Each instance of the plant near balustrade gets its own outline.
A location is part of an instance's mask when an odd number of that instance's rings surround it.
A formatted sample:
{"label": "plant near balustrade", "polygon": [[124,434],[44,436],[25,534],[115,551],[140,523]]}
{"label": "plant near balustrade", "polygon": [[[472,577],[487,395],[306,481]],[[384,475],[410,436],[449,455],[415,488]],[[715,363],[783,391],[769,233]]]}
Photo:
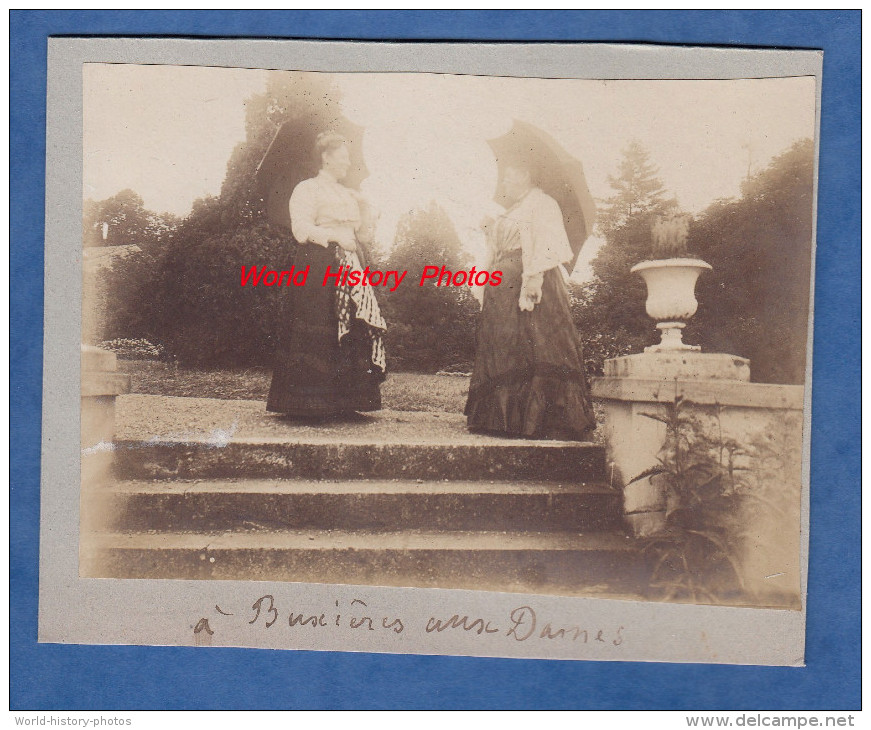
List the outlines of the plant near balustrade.
{"label": "plant near balustrade", "polygon": [[651,227],[651,260],[660,259],[681,258],[688,256],[687,239],[690,224],[692,220],[692,214],[682,213],[675,209],[666,214],[655,216]]}
{"label": "plant near balustrade", "polygon": [[647,478],[664,491],[666,506],[665,529],[646,540],[645,553],[652,558],[651,596],[666,600],[690,601],[698,603],[740,602],[746,595],[740,559],[745,533],[742,517],[749,501],[760,497],[754,494],[753,455],[745,445],[723,435],[718,408],[710,419],[691,409],[692,403],[679,396],[665,406],[664,413],[648,413],[642,414],[665,425],[666,436],[658,457],[658,464],[637,476],[632,482]]}

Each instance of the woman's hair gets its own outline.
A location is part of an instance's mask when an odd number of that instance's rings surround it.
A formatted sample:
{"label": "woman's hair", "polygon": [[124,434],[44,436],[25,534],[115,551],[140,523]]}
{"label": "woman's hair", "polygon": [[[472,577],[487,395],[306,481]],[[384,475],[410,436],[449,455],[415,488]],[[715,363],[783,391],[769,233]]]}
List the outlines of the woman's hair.
{"label": "woman's hair", "polygon": [[340,134],[331,130],[318,133],[315,143],[315,150],[318,161],[321,161],[323,154],[334,150],[346,144],[347,140]]}

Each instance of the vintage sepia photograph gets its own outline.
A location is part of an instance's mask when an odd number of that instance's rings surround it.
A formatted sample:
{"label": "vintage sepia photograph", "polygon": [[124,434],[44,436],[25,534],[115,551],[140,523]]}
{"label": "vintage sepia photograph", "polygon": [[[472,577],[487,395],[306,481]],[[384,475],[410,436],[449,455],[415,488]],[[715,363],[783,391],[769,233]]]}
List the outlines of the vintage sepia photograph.
{"label": "vintage sepia photograph", "polygon": [[790,724],[850,725],[858,703],[860,495],[858,421],[861,159],[859,14],[842,11],[323,11],[90,11],[14,11],[10,17],[10,273],[11,278],[10,649],[10,705],[18,724],[136,724],[142,711],[249,710],[644,710],[687,726]]}
{"label": "vintage sepia photograph", "polygon": [[815,77],[639,80],[549,79],[419,73],[327,73],[195,66],[88,63],[83,65],[82,255],[83,271],[80,576],[103,579],[233,580],[456,589],[762,608],[802,609],[801,498],[814,230],[816,83]]}

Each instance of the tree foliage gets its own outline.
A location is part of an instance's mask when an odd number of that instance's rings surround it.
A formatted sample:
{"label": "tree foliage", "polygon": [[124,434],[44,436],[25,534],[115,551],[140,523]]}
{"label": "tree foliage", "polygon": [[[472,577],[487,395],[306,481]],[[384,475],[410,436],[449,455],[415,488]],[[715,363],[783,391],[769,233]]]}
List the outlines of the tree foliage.
{"label": "tree foliage", "polygon": [[618,166],[618,175],[608,175],[608,182],[615,194],[602,201],[598,216],[598,228],[606,238],[633,219],[641,215],[661,213],[676,206],[676,200],[666,198],[664,185],[658,177],[658,169],[653,163],[649,152],[638,142],[633,139],[624,150]]}
{"label": "tree foliage", "polygon": [[402,218],[397,228],[395,243],[384,265],[387,270],[408,271],[402,286],[384,296],[384,307],[389,329],[387,337],[388,353],[395,368],[434,372],[446,368],[470,370],[475,348],[475,323],[479,307],[468,287],[437,286],[429,280],[423,287],[418,285],[425,266],[444,266],[452,272],[469,269],[469,257],[463,250],[455,228],[445,211],[434,202],[427,209],[412,211]]}
{"label": "tree foliage", "polygon": [[[703,273],[696,288],[700,307],[685,331],[684,341],[701,345],[704,351],[728,353],[750,358],[754,381],[784,383],[803,383],[810,279],[813,197],[813,144],[804,139],[773,160],[767,168],[743,182],[741,198],[713,202],[689,227],[688,251],[712,264],[714,271]],[[636,161],[622,161],[619,176],[611,180],[616,192],[606,203],[601,220],[605,243],[592,263],[595,278],[585,286],[574,290],[573,309],[576,323],[584,338],[590,371],[601,372],[603,359],[641,350],[658,339],[652,321],[645,314],[646,287],[638,275],[629,273],[633,264],[650,257],[651,227],[655,215],[674,209],[674,201],[665,199],[655,169],[641,162],[648,159],[630,145],[625,154]],[[641,191],[634,204],[629,204],[633,191]]]}
{"label": "tree foliage", "polygon": [[159,244],[120,262],[107,275],[115,303],[108,337],[142,337],[161,344],[181,362],[197,364],[269,365],[273,354],[279,289],[240,286],[240,267],[256,265],[279,270],[290,268],[293,245],[289,232],[269,225],[263,214],[263,203],[255,179],[256,169],[277,129],[286,121],[305,118],[309,124],[327,127],[338,113],[338,97],[331,75],[272,72],[268,77],[265,91],[246,100],[246,139],[231,153],[220,195],[196,200],[190,214],[174,229],[161,236]]}
{"label": "tree foliage", "polygon": [[646,288],[639,276],[629,273],[632,265],[649,257],[651,227],[655,216],[666,213],[676,208],[676,200],[667,197],[657,169],[651,161],[649,152],[636,142],[632,142],[623,151],[617,174],[608,177],[614,194],[603,201],[598,212],[598,230],[606,240],[591,263],[594,275],[592,281],[572,288],[572,309],[575,322],[583,339],[586,365],[590,374],[601,374],[604,359],[640,351],[649,340],[653,325],[645,313]]}
{"label": "tree foliage", "polygon": [[[143,199],[134,190],[126,189],[103,201],[86,200],[83,209],[83,243],[84,247],[99,246],[135,245],[142,247],[150,246],[177,226],[180,220],[171,214],[157,214],[144,208]],[[102,237],[105,229],[106,237]]]}
{"label": "tree foliage", "polygon": [[265,92],[253,96],[246,101],[246,140],[235,148],[228,162],[226,175],[220,193],[222,224],[226,227],[255,223],[263,218],[264,206],[255,178],[256,170],[276,132],[285,122],[301,121],[312,128],[329,129],[341,115],[340,94],[331,75],[319,73],[299,73],[275,71],[268,73]]}
{"label": "tree foliage", "polygon": [[778,383],[804,383],[812,258],[814,151],[812,140],[804,139],[770,162],[769,166],[744,182],[740,200],[718,202],[709,207],[690,229],[689,248],[713,266],[713,271],[702,276],[697,287],[700,309],[687,328],[688,341],[702,345],[704,351],[731,353],[750,358],[753,380]]}

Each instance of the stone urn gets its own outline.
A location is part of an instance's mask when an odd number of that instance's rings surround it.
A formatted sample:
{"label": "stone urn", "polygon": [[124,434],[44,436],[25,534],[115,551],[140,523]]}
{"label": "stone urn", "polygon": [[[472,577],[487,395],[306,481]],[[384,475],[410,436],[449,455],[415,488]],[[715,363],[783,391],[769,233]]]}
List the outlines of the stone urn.
{"label": "stone urn", "polygon": [[645,352],[682,351],[698,351],[701,347],[685,344],[682,339],[682,331],[687,321],[697,312],[698,304],[695,295],[695,287],[698,277],[703,271],[713,269],[708,263],[702,260],[693,258],[669,258],[642,262],[632,267],[631,272],[639,274],[646,282],[648,294],[646,305],[646,313],[657,322],[656,328],[661,331],[661,343],[645,348]]}

